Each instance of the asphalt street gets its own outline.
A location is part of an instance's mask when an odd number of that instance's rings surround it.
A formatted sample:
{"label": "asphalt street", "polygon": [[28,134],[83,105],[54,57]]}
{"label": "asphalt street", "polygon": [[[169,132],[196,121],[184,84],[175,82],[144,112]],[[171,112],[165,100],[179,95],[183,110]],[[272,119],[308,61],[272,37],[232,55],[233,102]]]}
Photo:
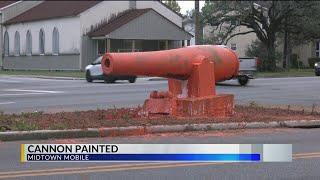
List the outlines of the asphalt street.
{"label": "asphalt street", "polygon": [[[0,110],[9,113],[37,111],[55,112],[60,111],[88,110],[90,109],[118,107],[129,107],[138,105],[142,105],[144,101],[152,90],[167,90],[167,81],[149,81],[145,79],[138,79],[136,83],[130,84],[125,81],[121,81],[114,84],[106,84],[102,81],[98,81],[93,83],[88,83],[83,80],[63,80],[45,79],[21,77],[5,76],[0,76]],[[248,86],[244,87],[239,86],[236,80],[232,80],[221,83],[217,86],[217,93],[231,93],[235,95],[237,104],[253,102],[261,104],[296,105],[312,106],[314,104],[319,104],[320,100],[319,90],[320,88],[320,78],[316,77],[301,77],[297,78],[277,78],[255,79],[250,82]]]}
{"label": "asphalt street", "polygon": [[[301,179],[320,179],[320,130],[316,129],[271,129],[199,132],[163,134],[131,137],[74,139],[65,139],[34,141],[0,142],[0,179],[78,179],[82,180],[99,179],[134,179],[138,180],[151,179],[174,179],[178,180],[191,179]],[[272,143],[270,144],[284,143],[293,144],[293,162],[281,163],[161,163],[63,163],[56,162],[52,163],[20,163],[20,143],[189,143],[236,143],[253,144]],[[102,82],[88,83],[82,80],[60,80],[5,76],[0,76],[0,110],[9,113],[27,111],[45,111],[49,112],[93,109],[111,107],[126,107],[142,104],[152,90],[167,90],[167,81],[149,81],[145,79],[138,79],[136,84],[130,84],[124,81],[114,84],[106,84]],[[319,78],[315,77],[303,77],[299,78],[288,78],[258,79],[252,80],[248,86],[242,87],[232,80],[221,83],[217,86],[218,93],[235,93],[236,103],[247,103],[252,101],[263,104],[303,105],[308,106],[319,103],[320,97],[317,92],[320,87]]]}
{"label": "asphalt street", "polygon": [[[132,137],[72,139],[56,140],[13,142],[0,142],[0,179],[21,179],[25,180],[38,179],[66,179],[70,180],[117,179],[151,180],[164,179],[173,179],[177,180],[194,179],[216,179],[220,180],[227,179],[265,179],[316,180],[320,179],[320,143],[319,139],[320,133],[319,129],[260,129],[258,130],[218,131],[197,133],[195,132],[176,134],[163,134]],[[293,162],[273,163],[205,163],[140,163],[86,163],[82,162],[64,163],[59,162],[45,163],[20,163],[20,143],[126,143],[185,143],[189,144],[194,143],[230,143],[259,144],[263,143],[282,144],[293,144]]]}

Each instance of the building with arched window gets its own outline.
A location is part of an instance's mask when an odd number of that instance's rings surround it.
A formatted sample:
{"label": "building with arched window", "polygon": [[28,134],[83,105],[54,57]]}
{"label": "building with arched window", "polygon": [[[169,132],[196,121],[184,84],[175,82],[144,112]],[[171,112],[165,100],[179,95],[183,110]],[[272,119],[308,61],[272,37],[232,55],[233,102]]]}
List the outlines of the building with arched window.
{"label": "building with arched window", "polygon": [[4,34],[4,55],[7,56],[9,55],[9,36],[7,30]]}
{"label": "building with arched window", "polygon": [[[0,1],[0,12],[1,16],[0,21],[0,31],[2,34],[2,36],[0,36],[0,40],[3,44],[2,43],[3,50],[1,47],[0,50],[0,71],[3,67],[3,57],[14,56],[14,41],[15,31],[11,31],[9,32],[5,29],[3,25],[6,21],[15,17],[23,13],[33,7],[41,3],[41,1]],[[20,42],[20,51],[22,45]],[[20,34],[20,39],[21,37],[21,32]],[[19,40],[21,41],[23,38]]]}
{"label": "building with arched window", "polygon": [[[4,29],[9,36],[8,41],[9,53],[4,59],[4,69],[11,69],[72,70],[82,70],[96,58],[102,54],[109,52],[140,51],[149,51],[181,47],[182,40],[188,40],[193,36],[182,28],[182,16],[178,14],[170,9],[160,1],[44,1],[36,6],[28,10],[22,14],[10,19],[4,23]],[[20,37],[20,45],[19,56],[17,51],[18,46],[12,46],[16,43],[15,33],[18,32]]]}
{"label": "building with arched window", "polygon": [[31,56],[32,54],[32,36],[30,30],[28,30],[26,34],[26,54],[27,56]]}
{"label": "building with arched window", "polygon": [[45,53],[45,34],[43,29],[41,28],[39,32],[39,55],[44,55]]}
{"label": "building with arched window", "polygon": [[54,55],[58,55],[59,53],[59,32],[57,28],[56,27],[53,29],[52,38],[52,54]]}
{"label": "building with arched window", "polygon": [[15,32],[14,41],[14,55],[16,56],[20,56],[20,35],[18,31]]}

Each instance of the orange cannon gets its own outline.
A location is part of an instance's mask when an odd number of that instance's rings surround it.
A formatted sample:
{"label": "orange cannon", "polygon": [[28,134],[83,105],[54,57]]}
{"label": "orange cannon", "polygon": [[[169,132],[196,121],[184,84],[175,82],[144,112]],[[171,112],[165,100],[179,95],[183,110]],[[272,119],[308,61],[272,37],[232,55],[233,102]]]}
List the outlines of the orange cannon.
{"label": "orange cannon", "polygon": [[164,77],[169,78],[168,81],[169,92],[164,92],[154,91],[150,93],[150,98],[145,101],[142,112],[148,115],[153,114],[165,114],[184,117],[202,117],[217,116],[221,117],[233,114],[234,96],[230,94],[224,94],[216,95],[215,88],[215,82],[230,79],[238,75],[239,63],[237,56],[232,50],[223,46],[215,45],[188,46],[190,47],[162,51],[123,53],[106,53],[103,57],[101,63],[104,74],[123,75],[139,75]]}

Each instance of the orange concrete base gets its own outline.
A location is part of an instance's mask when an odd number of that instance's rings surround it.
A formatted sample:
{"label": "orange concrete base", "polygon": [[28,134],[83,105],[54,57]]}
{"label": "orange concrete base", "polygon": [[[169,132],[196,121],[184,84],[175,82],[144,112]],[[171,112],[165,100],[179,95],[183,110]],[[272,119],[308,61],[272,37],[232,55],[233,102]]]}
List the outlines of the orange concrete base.
{"label": "orange concrete base", "polygon": [[177,107],[176,112],[174,115],[182,117],[225,117],[230,116],[233,114],[234,110],[234,96],[231,94],[222,94],[218,95],[206,97],[196,98],[187,98],[177,99]]}
{"label": "orange concrete base", "polygon": [[231,94],[222,94],[218,95],[204,97],[194,98],[150,98],[145,101],[143,108],[143,113],[147,115],[154,115],[159,114],[170,115],[178,117],[222,117],[231,116],[234,111],[234,96]]}
{"label": "orange concrete base", "polygon": [[145,101],[143,107],[144,114],[150,115],[155,114],[162,114],[166,115],[173,114],[175,111],[176,102],[175,98],[150,98],[146,100]]}

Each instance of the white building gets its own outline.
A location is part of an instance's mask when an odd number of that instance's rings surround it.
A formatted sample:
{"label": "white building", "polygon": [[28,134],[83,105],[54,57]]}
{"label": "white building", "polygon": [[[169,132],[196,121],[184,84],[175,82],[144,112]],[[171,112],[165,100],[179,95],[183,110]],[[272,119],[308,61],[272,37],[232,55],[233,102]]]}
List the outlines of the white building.
{"label": "white building", "polygon": [[[41,3],[40,1],[0,1],[0,34],[3,34],[3,28],[2,24],[9,19],[10,19],[18,15],[35,6]],[[0,69],[2,69],[3,55],[3,48],[0,48]],[[3,42],[2,36],[0,36],[0,42]],[[1,47],[3,47],[3,44],[1,44]]]}
{"label": "white building", "polygon": [[182,17],[170,9],[159,1],[44,1],[38,5],[11,19],[4,23],[3,38],[4,36],[4,52],[3,69],[34,69],[57,70],[83,70],[85,66],[93,61],[98,55],[109,51],[113,52],[128,51],[147,51],[171,48],[180,47],[183,40],[189,40],[193,36],[182,29]]}

